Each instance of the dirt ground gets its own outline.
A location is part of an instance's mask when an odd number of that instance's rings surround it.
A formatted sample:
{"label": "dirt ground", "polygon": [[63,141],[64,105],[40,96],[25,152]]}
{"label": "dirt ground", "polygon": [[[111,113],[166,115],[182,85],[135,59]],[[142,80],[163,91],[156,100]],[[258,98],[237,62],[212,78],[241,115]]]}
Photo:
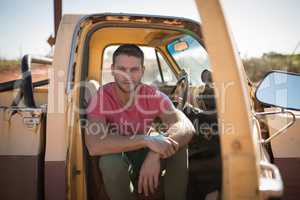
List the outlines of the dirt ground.
{"label": "dirt ground", "polygon": [[[20,79],[21,77],[21,72],[20,67],[11,67],[11,69],[6,69],[0,70],[0,83],[1,83],[13,80]],[[48,78],[48,66],[46,65],[34,65],[33,63],[32,68],[32,72],[33,82],[40,81],[38,80],[43,80]]]}

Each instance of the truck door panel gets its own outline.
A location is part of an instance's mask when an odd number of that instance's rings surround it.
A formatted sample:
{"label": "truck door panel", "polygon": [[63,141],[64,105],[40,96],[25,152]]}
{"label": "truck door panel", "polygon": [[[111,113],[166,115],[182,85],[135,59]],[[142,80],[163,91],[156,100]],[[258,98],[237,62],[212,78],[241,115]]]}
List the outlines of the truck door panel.
{"label": "truck door panel", "polygon": [[[283,180],[285,189],[283,199],[297,199],[297,194],[300,187],[300,176],[298,172],[300,168],[300,152],[299,148],[300,144],[300,117],[299,112],[292,111],[296,117],[295,123],[282,134],[272,140],[271,141],[272,149],[274,156],[275,164],[279,167]],[[291,121],[291,117],[287,115],[282,114],[282,115],[271,117],[273,118],[268,118],[268,122],[271,135]]]}
{"label": "truck door panel", "polygon": [[0,199],[10,200],[19,199],[33,200],[42,198],[43,194],[43,172],[45,137],[45,112],[41,109],[22,108],[14,107],[9,108],[5,107],[0,107],[0,187]]}

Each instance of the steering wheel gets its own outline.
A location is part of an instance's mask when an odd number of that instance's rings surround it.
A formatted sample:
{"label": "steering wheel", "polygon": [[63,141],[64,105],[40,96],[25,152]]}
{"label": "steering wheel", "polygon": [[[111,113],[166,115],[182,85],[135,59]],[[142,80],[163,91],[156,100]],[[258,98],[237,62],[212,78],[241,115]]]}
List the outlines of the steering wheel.
{"label": "steering wheel", "polygon": [[36,108],[36,105],[34,100],[33,89],[32,78],[30,62],[31,64],[31,56],[29,55],[25,55],[22,59],[21,67],[22,77],[21,82],[20,89],[17,95],[13,101],[11,105],[12,106],[17,106],[21,100],[23,97],[24,99],[24,105],[27,107],[32,108]]}
{"label": "steering wheel", "polygon": [[187,74],[183,71],[183,73],[178,80],[174,88],[171,92],[171,99],[176,108],[180,110],[183,110],[186,104],[188,95],[188,88],[189,84],[188,82],[188,78]]}
{"label": "steering wheel", "polygon": [[24,96],[24,102],[25,106],[33,108],[37,107],[36,106],[34,99],[33,90],[32,78],[31,71],[31,56],[29,55],[25,55],[22,60],[21,68],[22,76],[22,92]]}

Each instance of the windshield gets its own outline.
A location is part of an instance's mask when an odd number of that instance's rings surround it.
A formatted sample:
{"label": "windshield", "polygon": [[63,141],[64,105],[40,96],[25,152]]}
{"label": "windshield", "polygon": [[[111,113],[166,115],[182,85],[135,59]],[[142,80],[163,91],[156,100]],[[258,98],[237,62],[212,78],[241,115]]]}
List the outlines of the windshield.
{"label": "windshield", "polygon": [[187,35],[184,35],[168,44],[167,47],[168,52],[169,52],[176,62],[178,66],[186,71],[189,77],[189,80],[191,85],[195,85],[204,84],[201,79],[201,75],[204,70],[206,69],[210,71],[211,71],[207,53],[203,46],[195,39],[191,36]]}

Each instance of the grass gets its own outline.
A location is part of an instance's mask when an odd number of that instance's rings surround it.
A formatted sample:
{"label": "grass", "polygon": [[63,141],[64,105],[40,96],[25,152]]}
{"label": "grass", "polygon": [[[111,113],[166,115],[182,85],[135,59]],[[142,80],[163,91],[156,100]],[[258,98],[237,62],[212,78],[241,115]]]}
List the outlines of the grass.
{"label": "grass", "polygon": [[19,67],[21,62],[20,60],[14,60],[0,59],[0,71],[7,70],[11,70],[15,69]]}
{"label": "grass", "polygon": [[[243,59],[244,66],[247,74],[252,81],[256,82],[260,80],[267,72],[273,69],[282,70],[286,70],[292,72],[300,73],[300,54],[288,55],[281,54],[273,52],[269,52],[271,53],[266,53],[261,57],[257,58],[253,58]],[[13,60],[11,60],[0,58],[0,73],[4,71],[10,70],[12,71],[17,69],[21,67],[20,66],[21,60],[17,59]]]}

